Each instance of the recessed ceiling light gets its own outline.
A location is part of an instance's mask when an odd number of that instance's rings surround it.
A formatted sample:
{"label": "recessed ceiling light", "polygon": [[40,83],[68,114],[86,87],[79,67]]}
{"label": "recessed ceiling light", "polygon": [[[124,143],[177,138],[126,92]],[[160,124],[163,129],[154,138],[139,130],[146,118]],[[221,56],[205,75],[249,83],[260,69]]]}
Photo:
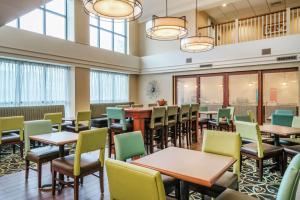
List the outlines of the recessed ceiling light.
{"label": "recessed ceiling light", "polygon": [[222,7],[226,7],[227,5],[228,4],[224,3],[223,2]]}

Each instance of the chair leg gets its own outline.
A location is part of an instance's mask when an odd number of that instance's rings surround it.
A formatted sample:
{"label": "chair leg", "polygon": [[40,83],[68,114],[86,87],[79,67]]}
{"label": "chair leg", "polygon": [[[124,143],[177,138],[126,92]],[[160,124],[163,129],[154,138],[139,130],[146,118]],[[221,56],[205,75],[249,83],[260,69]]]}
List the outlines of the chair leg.
{"label": "chair leg", "polygon": [[181,149],[182,145],[182,129],[181,131],[182,127],[182,125],[180,122],[178,125],[178,130],[179,142],[179,146]]}
{"label": "chair leg", "polygon": [[149,144],[150,142],[150,152],[151,154],[154,152],[153,141],[154,143],[153,138],[153,137],[155,133],[155,130],[151,130],[150,133]]}
{"label": "chair leg", "polygon": [[100,184],[100,190],[103,195],[104,191],[104,176],[103,167],[101,167],[99,172],[100,180],[99,178]]}
{"label": "chair leg", "polygon": [[29,173],[29,169],[30,161],[26,159],[25,162],[25,176],[26,182],[28,179]]}
{"label": "chair leg", "polygon": [[80,180],[80,184],[83,185],[83,177],[81,177]]}
{"label": "chair leg", "polygon": [[108,132],[109,134],[109,139],[108,137],[109,142],[108,140],[109,146],[108,153],[108,157],[111,158],[111,154],[112,142],[112,135],[111,130],[110,128]]}
{"label": "chair leg", "polygon": [[263,159],[259,159],[259,175],[260,181],[262,181],[263,175]]}
{"label": "chair leg", "polygon": [[278,160],[278,165],[281,175],[282,177],[284,173],[283,160],[283,155],[281,154],[277,157],[279,157]]}
{"label": "chair leg", "polygon": [[57,173],[55,170],[52,170],[52,195],[55,196],[56,185],[56,181]]}
{"label": "chair leg", "polygon": [[174,131],[173,136],[174,134],[173,143],[173,144],[176,148],[177,144],[177,130],[176,125],[173,127]]}
{"label": "chair leg", "polygon": [[22,141],[19,143],[20,153],[20,157],[23,158],[23,151],[24,143]]}
{"label": "chair leg", "polygon": [[42,164],[41,163],[37,163],[37,167],[38,179],[38,188],[41,189],[42,175]]}
{"label": "chair leg", "polygon": [[80,177],[76,176],[74,178],[74,200],[78,200],[79,198],[79,178]]}
{"label": "chair leg", "polygon": [[15,149],[16,145],[14,144],[12,145],[13,153],[14,155],[15,153]]}

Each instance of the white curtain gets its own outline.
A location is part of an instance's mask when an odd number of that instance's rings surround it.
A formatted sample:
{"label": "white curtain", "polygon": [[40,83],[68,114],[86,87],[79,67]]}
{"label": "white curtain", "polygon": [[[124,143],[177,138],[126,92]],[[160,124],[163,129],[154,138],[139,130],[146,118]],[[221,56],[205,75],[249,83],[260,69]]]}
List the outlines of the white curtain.
{"label": "white curtain", "polygon": [[91,70],[90,83],[90,94],[91,102],[94,103],[120,102],[127,102],[129,98],[129,90],[128,86],[129,82],[129,79],[127,74],[123,74],[107,72],[99,71],[95,70]]}
{"label": "white curtain", "polygon": [[4,59],[0,58],[0,106],[25,106],[48,105],[65,105],[66,115],[69,113],[70,107],[70,84],[70,68],[68,67],[46,64],[23,61]]}

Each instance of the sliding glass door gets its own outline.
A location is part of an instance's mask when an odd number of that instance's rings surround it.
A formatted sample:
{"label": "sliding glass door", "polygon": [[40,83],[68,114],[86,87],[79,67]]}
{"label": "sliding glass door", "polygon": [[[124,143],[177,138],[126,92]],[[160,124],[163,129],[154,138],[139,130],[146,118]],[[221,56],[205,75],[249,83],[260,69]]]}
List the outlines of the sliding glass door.
{"label": "sliding glass door", "polygon": [[217,109],[222,107],[223,103],[224,92],[223,77],[222,75],[218,76],[206,76],[200,77],[200,104],[203,106],[207,106],[209,110],[217,110]]}
{"label": "sliding glass door", "polygon": [[185,104],[195,103],[198,102],[197,99],[197,77],[186,77],[182,78],[177,78],[177,83],[176,81],[177,87],[176,89],[177,93],[177,103],[178,105]]}

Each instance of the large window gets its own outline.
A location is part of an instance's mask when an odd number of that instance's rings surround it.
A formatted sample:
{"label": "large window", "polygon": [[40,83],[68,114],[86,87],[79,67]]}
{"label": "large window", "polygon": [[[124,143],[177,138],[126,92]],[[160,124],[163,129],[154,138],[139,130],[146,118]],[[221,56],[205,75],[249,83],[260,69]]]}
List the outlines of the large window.
{"label": "large window", "polygon": [[106,72],[94,70],[91,71],[90,82],[90,94],[91,102],[94,103],[120,102],[127,102],[129,97],[129,86],[128,88],[129,80],[128,75],[124,74]]}
{"label": "large window", "polygon": [[65,105],[66,112],[68,112],[69,104],[69,97],[70,69],[69,67],[59,66],[48,64],[30,62],[6,59],[0,59],[0,106],[4,107],[13,106],[26,106],[49,105]]}
{"label": "large window", "polygon": [[26,30],[59,38],[63,39],[67,39],[67,0],[53,0],[45,5],[40,7],[11,22],[7,24],[9,26]]}
{"label": "large window", "polygon": [[127,23],[124,21],[118,21],[99,18],[90,17],[90,45],[93,46],[113,51],[121,53],[127,53]]}

